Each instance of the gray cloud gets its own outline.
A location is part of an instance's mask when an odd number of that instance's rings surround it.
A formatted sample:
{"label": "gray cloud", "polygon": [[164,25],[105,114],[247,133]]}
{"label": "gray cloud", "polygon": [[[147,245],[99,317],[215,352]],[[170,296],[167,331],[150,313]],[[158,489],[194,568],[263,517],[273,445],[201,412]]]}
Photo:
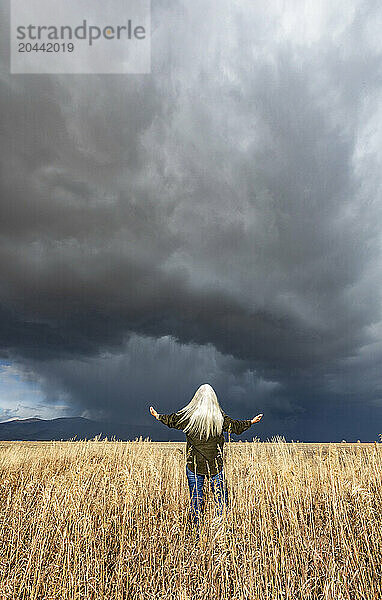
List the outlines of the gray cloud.
{"label": "gray cloud", "polygon": [[[153,359],[164,338],[183,356],[169,381],[188,397],[200,379],[215,378],[223,397],[237,388],[245,390],[243,399],[258,391],[259,382],[270,382],[268,400],[274,427],[287,414],[302,421],[320,405],[351,401],[349,361],[355,361],[360,401],[374,402],[379,380],[371,384],[367,374],[375,363],[375,355],[363,358],[381,321],[379,282],[381,275],[380,224],[381,73],[381,40],[375,25],[380,7],[371,1],[334,6],[324,3],[301,16],[298,3],[279,12],[275,5],[266,11],[248,1],[236,6],[224,0],[217,7],[196,1],[191,7],[164,1],[153,8],[153,74],[141,76],[14,76],[1,72],[2,158],[0,218],[0,320],[2,354],[34,370],[50,396],[66,394],[75,409],[97,414],[105,404],[111,377],[116,381],[107,411],[110,416],[137,402],[152,395],[145,382],[148,373],[154,390],[165,388],[172,359],[170,350]],[[252,406],[233,394],[234,406]],[[211,366],[202,369],[205,351]],[[137,347],[143,371],[134,357]]]}
{"label": "gray cloud", "polygon": [[[51,402],[64,402],[70,398],[84,414],[102,419],[124,418],[133,423],[145,425],[152,423],[152,417],[148,413],[148,405],[155,404],[162,412],[177,410],[204,380],[210,381],[221,394],[221,401],[224,406],[224,398],[233,400],[237,411],[239,406],[256,412],[261,401],[274,401],[271,397],[280,386],[277,382],[264,381],[241,362],[230,356],[220,355],[212,345],[196,346],[176,343],[171,337],[147,338],[132,334],[120,352],[106,353],[92,358],[45,361],[36,365],[30,362],[29,376],[38,370],[40,387]],[[252,393],[248,399],[248,390]]]}

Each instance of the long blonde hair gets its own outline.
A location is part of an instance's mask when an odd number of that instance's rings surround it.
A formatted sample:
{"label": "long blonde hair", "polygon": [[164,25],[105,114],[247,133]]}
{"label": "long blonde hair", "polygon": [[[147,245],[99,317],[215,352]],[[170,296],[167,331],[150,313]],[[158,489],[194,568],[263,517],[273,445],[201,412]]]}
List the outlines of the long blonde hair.
{"label": "long blonde hair", "polygon": [[215,392],[211,385],[207,384],[203,384],[197,390],[190,402],[177,413],[183,416],[182,421],[189,420],[183,431],[201,439],[207,439],[211,436],[220,435],[222,432],[222,428],[224,419],[223,412],[220,406]]}

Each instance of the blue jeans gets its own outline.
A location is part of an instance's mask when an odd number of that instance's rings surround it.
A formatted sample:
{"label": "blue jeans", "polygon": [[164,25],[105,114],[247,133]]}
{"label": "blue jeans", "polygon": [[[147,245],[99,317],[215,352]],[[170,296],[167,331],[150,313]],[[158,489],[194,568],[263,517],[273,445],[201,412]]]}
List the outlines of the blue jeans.
{"label": "blue jeans", "polygon": [[[199,525],[201,515],[203,511],[204,500],[203,495],[203,490],[204,480],[207,476],[194,473],[186,466],[186,472],[191,498],[191,519],[194,524]],[[210,478],[209,479],[210,485],[214,495],[215,501],[217,501],[217,511],[219,515],[222,515],[224,506],[227,506],[228,502],[228,495],[223,470]]]}

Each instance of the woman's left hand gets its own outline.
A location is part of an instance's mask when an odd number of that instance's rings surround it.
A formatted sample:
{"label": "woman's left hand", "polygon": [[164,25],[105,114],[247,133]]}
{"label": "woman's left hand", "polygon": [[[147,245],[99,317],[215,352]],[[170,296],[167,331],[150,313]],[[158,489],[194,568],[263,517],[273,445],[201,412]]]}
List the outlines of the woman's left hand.
{"label": "woman's left hand", "polygon": [[150,407],[150,413],[157,419],[159,419],[159,415],[157,411],[151,406]]}
{"label": "woman's left hand", "polygon": [[260,421],[263,415],[262,413],[258,415],[251,420],[252,425],[253,424],[256,423]]}

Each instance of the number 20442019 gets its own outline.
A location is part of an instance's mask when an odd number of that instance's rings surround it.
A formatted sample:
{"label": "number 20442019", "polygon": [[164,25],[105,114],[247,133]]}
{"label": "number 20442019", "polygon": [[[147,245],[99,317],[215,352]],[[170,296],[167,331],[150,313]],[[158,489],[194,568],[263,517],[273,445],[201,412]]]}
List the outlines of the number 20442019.
{"label": "number 20442019", "polygon": [[74,44],[70,42],[68,43],[55,43],[51,42],[38,44],[38,43],[33,44],[28,42],[29,43],[18,43],[18,52],[74,52]]}

